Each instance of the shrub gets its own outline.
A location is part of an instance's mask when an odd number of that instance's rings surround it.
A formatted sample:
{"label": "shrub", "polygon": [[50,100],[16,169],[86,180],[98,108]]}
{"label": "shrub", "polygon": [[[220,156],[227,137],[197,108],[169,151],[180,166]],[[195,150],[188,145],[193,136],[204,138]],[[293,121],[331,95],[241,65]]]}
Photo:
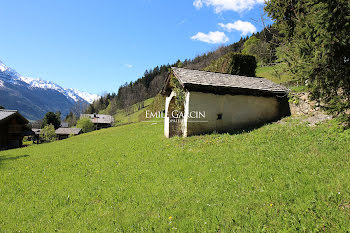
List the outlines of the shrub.
{"label": "shrub", "polygon": [[82,118],[77,121],[77,128],[81,128],[84,133],[90,132],[94,130],[94,125],[91,121],[90,119],[86,118]]}
{"label": "shrub", "polygon": [[231,74],[236,75],[240,75],[254,77],[256,74],[257,63],[255,57],[251,55],[247,55],[234,53],[229,53],[224,56],[219,58],[220,59],[215,60],[207,67],[203,70],[207,71],[223,73]]}
{"label": "shrub", "polygon": [[54,126],[51,124],[44,126],[44,128],[42,129],[42,133],[41,137],[45,140],[44,141],[50,142],[56,140],[56,135]]}

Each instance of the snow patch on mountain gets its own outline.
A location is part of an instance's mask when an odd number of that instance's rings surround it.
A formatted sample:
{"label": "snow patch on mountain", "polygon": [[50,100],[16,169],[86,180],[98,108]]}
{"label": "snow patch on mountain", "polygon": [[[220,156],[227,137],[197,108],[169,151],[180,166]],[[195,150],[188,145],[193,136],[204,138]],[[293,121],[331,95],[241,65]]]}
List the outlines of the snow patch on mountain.
{"label": "snow patch on mountain", "polygon": [[89,103],[91,103],[96,100],[100,98],[100,96],[96,94],[91,94],[87,92],[83,92],[75,89],[69,88],[70,89],[65,89],[67,92],[68,93],[73,96],[78,96],[85,100]]}
{"label": "snow patch on mountain", "polygon": [[20,76],[20,80],[28,84],[33,88],[37,88],[50,89],[57,90],[61,92],[65,89],[56,84],[52,82],[43,80],[38,78],[33,78]]}
{"label": "snow patch on mountain", "polygon": [[8,68],[0,61],[0,71],[3,72]]}

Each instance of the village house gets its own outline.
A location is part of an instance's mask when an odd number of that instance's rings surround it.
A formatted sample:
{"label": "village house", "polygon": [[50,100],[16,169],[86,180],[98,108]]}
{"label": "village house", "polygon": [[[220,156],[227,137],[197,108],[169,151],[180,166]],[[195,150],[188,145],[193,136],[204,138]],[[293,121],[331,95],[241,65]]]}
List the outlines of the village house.
{"label": "village house", "polygon": [[10,149],[22,147],[22,141],[24,136],[28,136],[34,134],[28,125],[29,121],[24,117],[16,110],[9,110],[1,109],[0,112],[0,150],[6,149]]}
{"label": "village house", "polygon": [[42,132],[42,130],[37,128],[32,128],[32,131],[35,133],[31,136],[30,140],[31,139],[35,145],[35,143],[38,144],[42,142],[41,138]]}
{"label": "village house", "polygon": [[62,140],[67,138],[71,135],[75,136],[80,134],[82,133],[82,129],[78,128],[58,128],[55,132],[57,136],[58,141],[59,140]]}
{"label": "village house", "polygon": [[[275,121],[290,115],[288,99],[288,89],[269,80],[263,78],[242,76],[178,68],[172,68],[168,77],[162,90],[162,94],[166,96],[165,117],[164,133],[166,137],[179,136],[186,136],[215,132],[232,132],[258,126],[268,122]],[[176,102],[176,95],[184,95],[177,100],[184,99],[183,104],[180,108]],[[171,79],[175,79],[180,88],[174,88]],[[179,89],[183,91],[177,93]]]}
{"label": "village house", "polygon": [[94,125],[96,130],[102,129],[105,128],[112,127],[114,123],[114,117],[110,115],[96,114],[82,114],[80,115],[80,119],[83,118],[87,118],[91,120]]}

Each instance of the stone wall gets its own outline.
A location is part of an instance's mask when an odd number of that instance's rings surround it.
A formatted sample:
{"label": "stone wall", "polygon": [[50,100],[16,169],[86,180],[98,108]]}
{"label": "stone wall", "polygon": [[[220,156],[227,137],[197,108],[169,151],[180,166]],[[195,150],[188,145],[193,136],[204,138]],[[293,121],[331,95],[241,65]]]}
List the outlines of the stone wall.
{"label": "stone wall", "polygon": [[307,118],[301,121],[306,122],[311,126],[314,126],[321,122],[332,119],[332,116],[327,114],[321,109],[322,105],[323,104],[316,101],[312,100],[311,101],[310,94],[306,92],[301,92],[303,93],[293,93],[290,98],[290,108],[292,116],[303,116],[303,115],[307,116]]}
{"label": "stone wall", "polygon": [[310,95],[310,94],[306,92],[301,92],[303,93],[293,93],[291,97],[290,98],[290,106],[291,114],[294,115],[307,115],[312,114],[321,110],[321,106],[320,105],[317,101],[311,100]]}

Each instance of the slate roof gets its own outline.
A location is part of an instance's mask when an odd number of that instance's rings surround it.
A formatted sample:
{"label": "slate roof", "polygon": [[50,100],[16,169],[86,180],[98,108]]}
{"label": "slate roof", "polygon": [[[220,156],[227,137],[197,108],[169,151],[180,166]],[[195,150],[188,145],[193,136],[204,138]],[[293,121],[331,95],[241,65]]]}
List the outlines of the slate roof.
{"label": "slate roof", "polygon": [[97,114],[82,114],[81,113],[80,118],[87,118],[91,119],[92,122],[98,124],[110,124],[114,123],[114,119],[113,116],[109,115]]}
{"label": "slate roof", "polygon": [[33,128],[32,127],[32,131],[37,135],[38,135],[42,134],[42,130],[41,129]]}
{"label": "slate roof", "polygon": [[[229,93],[234,94],[260,94],[264,93],[271,94],[280,94],[284,95],[290,91],[285,87],[277,84],[269,80],[263,78],[255,77],[250,77],[235,75],[218,73],[205,71],[193,70],[189,69],[172,67],[173,73],[180,83],[184,88],[190,91],[198,91],[221,94],[225,94]],[[163,89],[163,93],[168,91],[167,83]]]}
{"label": "slate roof", "polygon": [[0,120],[3,120],[16,113],[18,111],[12,110],[0,110]]}
{"label": "slate roof", "polygon": [[19,114],[17,110],[10,110],[4,109],[0,109],[0,121],[2,121],[8,119],[10,117],[14,117],[12,116],[16,115],[26,124],[30,122],[20,114]]}
{"label": "slate roof", "polygon": [[69,135],[73,134],[74,135],[79,135],[77,134],[81,133],[82,129],[80,128],[59,128],[54,132],[58,135]]}

